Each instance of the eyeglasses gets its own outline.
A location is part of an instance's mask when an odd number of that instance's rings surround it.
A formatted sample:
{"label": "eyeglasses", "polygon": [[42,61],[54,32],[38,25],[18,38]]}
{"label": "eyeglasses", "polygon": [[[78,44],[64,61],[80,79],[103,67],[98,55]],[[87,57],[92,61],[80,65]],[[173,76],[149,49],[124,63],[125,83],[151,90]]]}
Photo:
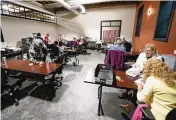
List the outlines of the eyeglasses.
{"label": "eyeglasses", "polygon": [[145,50],[145,52],[151,52],[153,50]]}

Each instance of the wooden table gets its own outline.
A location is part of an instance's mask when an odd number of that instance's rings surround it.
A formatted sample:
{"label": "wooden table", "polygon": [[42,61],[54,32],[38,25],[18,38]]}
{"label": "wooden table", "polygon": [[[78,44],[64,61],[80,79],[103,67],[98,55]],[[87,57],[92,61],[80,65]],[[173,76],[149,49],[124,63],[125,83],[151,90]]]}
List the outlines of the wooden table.
{"label": "wooden table", "polygon": [[29,63],[31,63],[27,60],[9,59],[11,60],[7,60],[7,64],[5,65],[2,64],[1,67],[7,70],[12,70],[26,73],[30,73],[39,75],[46,76],[52,73],[57,69],[61,67],[61,65],[60,64],[50,63],[44,63],[41,65],[39,64],[35,65],[31,65],[30,67]]}
{"label": "wooden table", "polygon": [[14,57],[20,55],[22,55],[22,51],[21,50],[19,51],[14,51],[7,53],[1,53],[1,57],[4,57],[9,58]]}
{"label": "wooden table", "polygon": [[[135,83],[133,82],[138,79],[139,79],[138,75],[137,77],[132,77],[128,75],[126,75],[126,71],[114,70],[114,72],[115,76],[119,76],[123,81],[123,82],[116,80],[115,79],[115,84],[111,85],[107,85],[103,84],[103,86],[112,87],[126,89],[126,88],[129,89],[129,88],[132,89],[137,89],[137,87]],[[94,75],[95,70],[94,72],[95,69],[92,69],[89,73],[88,71],[88,76],[91,76],[83,82],[85,82],[86,83],[99,84],[101,83],[97,83],[95,80]]]}
{"label": "wooden table", "polygon": [[[6,70],[11,70],[24,73],[24,74],[26,73],[33,78],[36,78],[36,80],[40,81],[43,83],[44,89],[44,93],[45,91],[45,78],[46,76],[51,74],[55,74],[57,70],[61,68],[61,65],[59,64],[52,63],[48,63],[33,65],[30,66],[29,63],[31,63],[27,60],[9,59],[11,60],[7,60],[7,64],[5,65],[1,64],[1,67]],[[52,79],[54,79],[53,77]]]}
{"label": "wooden table", "polygon": [[116,77],[117,76],[118,76],[124,81],[122,82],[118,80],[116,80],[116,86],[115,87],[121,88],[125,88],[130,89],[128,88],[133,89],[137,89],[137,87],[134,81],[140,78],[138,76],[136,77],[132,77],[128,75],[126,75],[125,71],[120,71],[116,70],[114,72]]}
{"label": "wooden table", "polygon": [[113,71],[115,75],[113,76],[119,76],[123,82],[120,81],[115,79],[115,84],[111,85],[101,84],[102,83],[97,83],[94,78],[94,71],[96,70],[91,70],[93,71],[88,72],[88,76],[91,76],[83,82],[88,83],[97,84],[101,85],[98,88],[98,97],[99,101],[98,108],[98,115],[100,116],[101,114],[104,115],[104,113],[101,102],[102,96],[102,87],[105,86],[109,87],[120,88],[125,89],[123,88],[132,89],[137,89],[137,86],[134,81],[138,79],[139,77],[140,76],[136,77],[132,77],[125,74],[127,73],[124,71],[115,70]]}

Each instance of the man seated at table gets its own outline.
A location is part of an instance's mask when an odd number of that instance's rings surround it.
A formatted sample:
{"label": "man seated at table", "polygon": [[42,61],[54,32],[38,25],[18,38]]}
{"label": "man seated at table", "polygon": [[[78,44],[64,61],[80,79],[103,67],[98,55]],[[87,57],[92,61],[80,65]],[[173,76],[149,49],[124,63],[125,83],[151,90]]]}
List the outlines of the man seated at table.
{"label": "man seated at table", "polygon": [[[144,49],[144,52],[140,53],[140,54],[135,64],[132,65],[132,68],[139,68],[141,72],[143,69],[143,64],[148,60],[152,58],[153,59],[160,59],[162,62],[162,58],[158,53],[155,45],[151,43],[150,43],[146,45]],[[129,93],[130,95],[131,91],[127,89],[124,93],[119,96],[119,98],[123,99],[125,98],[129,98]]]}
{"label": "man seated at table", "polygon": [[54,41],[54,44],[51,49],[51,54],[50,55],[51,59],[55,59],[54,58],[59,56],[60,54],[60,49],[58,45],[58,42],[56,41]]}

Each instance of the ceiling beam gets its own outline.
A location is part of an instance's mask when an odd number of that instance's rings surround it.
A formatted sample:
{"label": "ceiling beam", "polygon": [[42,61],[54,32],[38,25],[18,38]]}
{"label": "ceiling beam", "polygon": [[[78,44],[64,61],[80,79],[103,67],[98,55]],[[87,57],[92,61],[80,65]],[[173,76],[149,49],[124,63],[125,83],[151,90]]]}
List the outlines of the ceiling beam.
{"label": "ceiling beam", "polygon": [[45,8],[50,8],[54,6],[55,7],[62,7],[62,6],[56,3],[52,3],[48,4],[43,4],[42,6]]}
{"label": "ceiling beam", "polygon": [[[117,6],[130,5],[137,4],[137,1],[115,1],[111,2],[104,2],[100,3],[88,4],[82,5],[87,9],[95,8],[108,7]],[[58,11],[64,11],[68,10],[62,7],[59,8],[55,8],[53,9],[57,12]]]}

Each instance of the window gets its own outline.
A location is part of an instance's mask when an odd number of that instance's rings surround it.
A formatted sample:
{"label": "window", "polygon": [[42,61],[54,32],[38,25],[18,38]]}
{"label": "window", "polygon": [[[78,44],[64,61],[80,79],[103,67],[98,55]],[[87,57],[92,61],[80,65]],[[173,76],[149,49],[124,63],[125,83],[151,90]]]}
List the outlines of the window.
{"label": "window", "polygon": [[159,12],[158,13],[158,17],[157,21],[156,26],[154,37],[154,40],[158,40],[163,42],[167,42],[168,37],[170,28],[173,15],[174,9],[174,2],[172,1],[161,1],[160,4]]}
{"label": "window", "polygon": [[115,39],[116,41],[117,37],[120,37],[121,31],[122,20],[104,20],[106,21],[101,21],[100,26],[100,40],[104,40],[104,42],[109,43],[113,43]]}
{"label": "window", "polygon": [[140,36],[140,32],[142,23],[142,19],[143,13],[144,5],[140,7],[138,11],[137,21],[136,26],[135,36]]}
{"label": "window", "polygon": [[3,1],[1,2],[0,11],[1,15],[9,16],[12,17],[16,17],[26,19],[39,21],[52,23],[56,23],[55,20],[56,19],[54,15],[51,20],[51,16],[53,16],[46,13],[44,13],[40,11],[39,11],[29,8],[18,5],[11,3],[10,3],[7,1]]}

